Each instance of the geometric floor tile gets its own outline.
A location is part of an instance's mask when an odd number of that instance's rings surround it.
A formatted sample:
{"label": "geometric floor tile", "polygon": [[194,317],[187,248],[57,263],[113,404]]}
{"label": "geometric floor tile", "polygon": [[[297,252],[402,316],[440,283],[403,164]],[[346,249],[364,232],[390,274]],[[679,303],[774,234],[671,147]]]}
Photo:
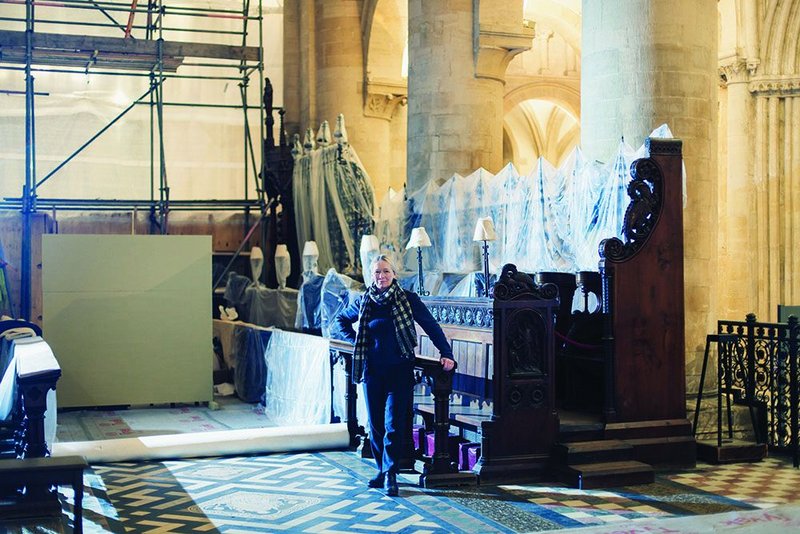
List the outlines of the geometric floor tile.
{"label": "geometric floor tile", "polygon": [[412,475],[401,476],[401,499],[388,498],[380,491],[366,488],[366,482],[373,473],[372,464],[350,451],[320,453],[278,454],[264,456],[115,464],[95,467],[95,471],[104,481],[108,497],[126,530],[140,532],[371,532],[522,532],[617,524],[640,519],[682,516],[753,509],[753,505],[703,491],[666,479],[650,485],[608,490],[581,490],[541,485],[478,486],[443,489],[421,489]]}
{"label": "geometric floor tile", "polygon": [[770,457],[756,463],[745,463],[714,465],[701,464],[694,470],[682,473],[676,473],[668,478],[673,481],[737,500],[747,502],[761,508],[769,508],[776,505],[800,502],[800,470],[792,468],[786,459]]}
{"label": "geometric floor tile", "polygon": [[[515,533],[583,528],[582,533],[632,531],[631,525],[642,525],[641,532],[651,532],[667,518],[684,532],[687,525],[708,523],[702,532],[714,532],[716,518],[735,526],[737,521],[778,521],[800,494],[800,473],[785,460],[770,458],[760,463],[713,466],[701,464],[695,469],[659,474],[653,484],[598,490],[578,490],[545,483],[424,489],[417,485],[418,474],[405,473],[400,475],[400,498],[391,498],[365,484],[374,473],[374,464],[351,451],[322,452],[96,465],[86,473],[84,532],[188,533],[303,532],[369,533],[384,532],[415,533]],[[67,532],[72,513],[72,492],[67,488],[61,489],[67,519],[57,526],[41,523],[22,525],[38,532]],[[2,523],[0,532],[24,532],[17,524]],[[800,507],[796,507],[788,517],[794,522],[800,515]],[[788,528],[776,531],[785,534],[794,530]]]}

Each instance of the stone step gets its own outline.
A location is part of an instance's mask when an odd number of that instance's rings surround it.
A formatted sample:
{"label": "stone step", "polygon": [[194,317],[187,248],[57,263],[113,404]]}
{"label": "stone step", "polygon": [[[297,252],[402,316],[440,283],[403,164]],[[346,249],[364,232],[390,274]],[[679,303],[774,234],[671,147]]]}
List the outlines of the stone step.
{"label": "stone step", "polygon": [[605,437],[624,440],[642,438],[653,438],[671,436],[684,436],[691,435],[691,423],[686,419],[669,419],[665,420],[640,421],[621,423],[608,423],[605,428]]}
{"label": "stone step", "polygon": [[623,441],[617,440],[594,440],[592,441],[587,441],[564,443],[560,443],[555,446],[554,451],[555,459],[563,465],[584,464],[600,462],[607,462],[633,460],[633,446]]}
{"label": "stone step", "polygon": [[654,472],[652,466],[636,461],[620,461],[616,462],[593,463],[572,465],[561,468],[560,473],[562,482],[578,489],[592,489],[644,484],[648,484],[654,482]]}

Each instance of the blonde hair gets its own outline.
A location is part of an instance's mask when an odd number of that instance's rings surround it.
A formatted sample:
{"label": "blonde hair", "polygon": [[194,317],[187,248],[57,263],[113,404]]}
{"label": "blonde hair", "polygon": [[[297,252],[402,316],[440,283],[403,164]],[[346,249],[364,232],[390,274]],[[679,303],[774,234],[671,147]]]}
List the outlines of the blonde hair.
{"label": "blonde hair", "polygon": [[369,265],[369,272],[372,273],[374,272],[378,262],[383,261],[387,263],[397,278],[398,270],[393,260],[388,255],[382,254],[373,258]]}

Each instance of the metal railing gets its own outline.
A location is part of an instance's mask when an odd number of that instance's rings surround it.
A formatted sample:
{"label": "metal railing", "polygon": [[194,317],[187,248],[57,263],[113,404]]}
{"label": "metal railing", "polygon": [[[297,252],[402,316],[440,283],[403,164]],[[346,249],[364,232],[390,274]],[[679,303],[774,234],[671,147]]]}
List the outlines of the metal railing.
{"label": "metal railing", "polygon": [[798,374],[798,353],[800,330],[797,317],[791,315],[786,323],[771,323],[757,322],[755,314],[748,314],[745,321],[718,321],[718,333],[737,336],[729,350],[723,352],[718,374],[718,384],[725,384],[734,401],[756,410],[759,415],[754,429],[757,442],[767,444],[771,449],[792,454],[794,467],[800,467],[800,460],[798,420],[799,416],[798,398],[800,378]]}

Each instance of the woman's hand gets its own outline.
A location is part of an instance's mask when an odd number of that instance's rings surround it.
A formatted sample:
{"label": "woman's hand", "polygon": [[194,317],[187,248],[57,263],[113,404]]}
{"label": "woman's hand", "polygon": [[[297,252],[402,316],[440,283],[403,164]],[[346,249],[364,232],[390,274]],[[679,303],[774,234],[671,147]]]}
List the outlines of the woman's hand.
{"label": "woman's hand", "polygon": [[453,359],[446,357],[441,357],[440,359],[440,363],[441,363],[444,370],[444,371],[448,371],[448,372],[454,369],[455,365],[455,361]]}

